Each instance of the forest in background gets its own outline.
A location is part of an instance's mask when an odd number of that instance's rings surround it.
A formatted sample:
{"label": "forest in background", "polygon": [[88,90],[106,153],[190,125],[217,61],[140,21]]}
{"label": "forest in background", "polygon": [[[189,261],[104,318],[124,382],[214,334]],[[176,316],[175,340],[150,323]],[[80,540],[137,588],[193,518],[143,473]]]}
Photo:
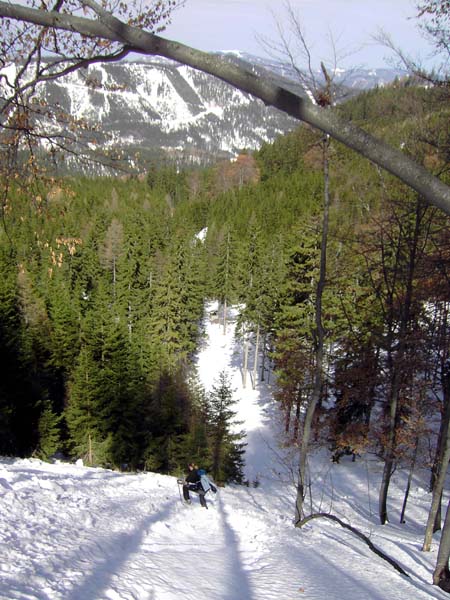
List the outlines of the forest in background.
{"label": "forest in background", "polygon": [[[224,162],[207,169],[181,169],[171,164],[150,167],[145,177],[33,181],[11,189],[3,208],[0,238],[0,315],[2,376],[0,383],[0,453],[49,459],[55,452],[96,465],[179,473],[190,458],[205,465],[219,481],[242,481],[243,437],[233,432],[233,395],[225,372],[217,374],[217,386],[207,394],[197,382],[193,359],[202,335],[201,323],[206,300],[219,300],[224,327],[229,305],[239,305],[238,331],[243,343],[243,373],[251,367],[260,379],[274,369],[277,379],[277,399],[285,419],[286,443],[299,444],[303,415],[311,393],[316,356],[314,310],[321,249],[323,186],[321,135],[302,126],[252,155],[244,152],[233,162]],[[450,236],[447,217],[388,175],[334,141],[330,147],[330,176],[331,202],[326,281],[323,299],[325,366],[326,373],[314,425],[314,443],[330,448],[336,461],[342,452],[373,452],[382,456],[390,430],[394,436],[394,462],[427,465],[435,475],[442,456],[450,410],[449,319]],[[449,122],[448,97],[439,89],[425,89],[408,80],[363,94],[335,109],[409,154],[448,182]]]}

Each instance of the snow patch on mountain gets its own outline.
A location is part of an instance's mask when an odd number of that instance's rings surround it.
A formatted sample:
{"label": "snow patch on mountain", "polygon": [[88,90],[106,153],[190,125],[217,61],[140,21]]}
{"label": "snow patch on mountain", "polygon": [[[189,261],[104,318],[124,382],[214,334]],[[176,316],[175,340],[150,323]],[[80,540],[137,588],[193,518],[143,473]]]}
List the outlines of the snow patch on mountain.
{"label": "snow patch on mountain", "polygon": [[[119,149],[132,158],[138,152],[143,159],[153,156],[161,148],[174,157],[194,158],[198,161],[207,162],[235,156],[243,149],[253,150],[298,126],[298,121],[225,83],[219,79],[191,68],[160,57],[146,59],[99,64],[75,71],[62,78],[39,86],[38,93],[49,109],[48,114],[64,112],[78,120],[83,120],[95,133],[89,133],[99,147]],[[289,66],[274,60],[251,56],[238,52],[230,51],[224,56],[257,74],[270,72],[270,77],[303,95],[309,94],[298,85],[296,75]],[[392,80],[397,73],[387,69],[370,71],[362,70],[351,72],[336,70],[338,84],[341,80],[348,88],[363,89]],[[49,115],[41,125],[41,130],[55,134],[65,130]],[[17,68],[13,64],[0,71],[12,84]],[[0,78],[1,93],[6,97],[8,92],[5,78]]]}

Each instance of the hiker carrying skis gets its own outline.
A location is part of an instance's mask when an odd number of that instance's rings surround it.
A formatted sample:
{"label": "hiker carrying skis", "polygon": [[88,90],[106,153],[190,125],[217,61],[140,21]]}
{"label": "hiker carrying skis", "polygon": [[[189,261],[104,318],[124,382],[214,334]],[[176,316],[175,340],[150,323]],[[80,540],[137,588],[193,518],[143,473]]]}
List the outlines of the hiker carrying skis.
{"label": "hiker carrying skis", "polygon": [[[208,508],[205,498],[205,494],[211,489],[215,493],[217,490],[209,481],[206,477],[205,471],[198,469],[198,467],[192,463],[188,463],[188,470],[183,485],[183,495],[184,499],[187,503],[191,503],[190,499],[189,490],[199,494],[200,503],[203,508]],[[205,485],[205,481],[208,483]]]}
{"label": "hiker carrying skis", "polygon": [[187,503],[191,502],[190,498],[189,491],[192,491],[198,493],[200,498],[200,502],[203,507],[207,507],[206,502],[204,497],[204,493],[200,480],[201,478],[198,472],[198,467],[192,463],[188,463],[188,471],[185,477],[185,480],[183,484],[183,495],[184,499]]}

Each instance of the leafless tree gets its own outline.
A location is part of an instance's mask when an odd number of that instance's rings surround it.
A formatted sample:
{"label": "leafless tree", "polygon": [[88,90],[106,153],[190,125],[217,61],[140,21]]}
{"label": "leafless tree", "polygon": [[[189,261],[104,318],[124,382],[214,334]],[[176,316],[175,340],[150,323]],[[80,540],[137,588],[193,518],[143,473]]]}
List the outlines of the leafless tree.
{"label": "leafless tree", "polygon": [[[415,77],[434,86],[438,86],[447,91],[447,100],[450,93],[449,69],[450,65],[450,0],[423,0],[416,3],[418,25],[424,36],[429,42],[432,49],[429,56],[425,57],[421,56],[413,57],[396,44],[392,36],[383,30],[379,30],[374,39],[390,51],[396,65]],[[428,68],[424,63],[424,58],[432,59],[433,68]]]}
{"label": "leafless tree", "polygon": [[[312,377],[313,385],[306,404],[306,411],[304,416],[299,456],[299,466],[295,512],[295,523],[299,527],[305,514],[303,510],[306,491],[308,487],[307,476],[307,458],[314,417],[324,387],[325,331],[323,323],[322,305],[327,273],[327,254],[330,202],[329,155],[330,137],[326,133],[320,141],[324,190],[323,195],[323,207],[321,245],[319,275],[316,287],[315,302],[315,326],[313,331],[314,345],[314,361]],[[332,42],[332,71],[330,72],[322,60],[320,67],[321,74],[314,70],[311,50],[301,23],[300,15],[295,11],[290,2],[286,2],[285,7],[289,32],[289,36],[280,21],[276,19],[279,41],[261,40],[265,48],[289,64],[295,74],[297,80],[310,97],[313,104],[327,110],[335,104],[339,89],[334,80],[337,68],[337,56],[335,44]]]}

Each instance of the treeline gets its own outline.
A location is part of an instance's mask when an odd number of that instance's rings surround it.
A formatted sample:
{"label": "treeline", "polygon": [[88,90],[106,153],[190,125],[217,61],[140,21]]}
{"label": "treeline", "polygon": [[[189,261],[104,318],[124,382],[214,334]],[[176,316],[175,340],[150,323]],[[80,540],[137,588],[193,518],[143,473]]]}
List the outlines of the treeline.
{"label": "treeline", "polygon": [[[224,424],[217,414],[217,397],[233,398],[226,375],[217,373],[218,388],[209,395],[200,387],[191,363],[201,337],[201,322],[205,300],[218,299],[225,329],[229,305],[240,305],[237,332],[242,341],[243,385],[253,385],[276,370],[278,400],[284,415],[287,440],[298,444],[313,383],[317,329],[315,305],[321,246],[323,191],[321,136],[304,126],[252,155],[247,153],[209,169],[180,171],[173,166],[150,168],[145,180],[69,180],[48,184],[41,189],[12,191],[4,208],[1,238],[0,320],[4,374],[0,384],[2,453],[48,457],[56,451],[96,464],[177,472],[191,458],[214,470],[220,480],[242,480],[242,438],[231,433],[234,415],[227,409]],[[397,182],[335,142],[330,147],[331,214],[323,305],[325,376],[314,424],[316,442],[332,449],[337,460],[342,452],[374,451],[387,461],[386,477],[398,461],[417,461],[432,468],[434,482],[440,470],[449,400],[449,287],[450,245],[448,219]],[[445,178],[448,110],[435,91],[398,86],[365,94],[338,108],[408,151]]]}
{"label": "treeline", "polygon": [[[277,374],[277,398],[284,413],[287,442],[300,445],[317,376],[319,333],[324,339],[319,368],[323,370],[319,401],[312,425],[315,443],[329,448],[337,462],[343,454],[375,453],[384,461],[379,510],[381,522],[388,520],[387,500],[391,476],[398,465],[430,468],[434,527],[440,527],[439,506],[449,459],[450,395],[450,231],[448,218],[388,175],[336,143],[329,145],[329,184],[331,194],[326,273],[320,304],[320,331],[318,323],[317,296],[321,257],[324,180],[323,167],[323,138],[304,127],[261,149],[255,156],[260,175],[259,184],[234,191],[211,209],[212,223],[226,232],[216,244],[216,253],[226,255],[231,280],[218,296],[224,304],[238,302],[244,306],[240,316],[240,329],[244,347],[251,345],[262,379],[268,356]],[[387,89],[370,92],[339,108],[352,118],[367,122],[369,128],[382,134],[448,182],[448,103],[442,91],[396,85]],[[243,351],[243,369],[246,373],[247,350]]]}
{"label": "treeline", "polygon": [[242,440],[232,432],[234,411],[216,403],[217,395],[233,396],[227,377],[218,377],[218,388],[207,395],[198,382],[191,361],[200,337],[205,293],[205,254],[202,241],[195,237],[199,230],[194,210],[176,210],[177,196],[166,186],[181,182],[168,170],[156,187],[153,181],[71,180],[41,184],[35,189],[12,190],[4,207],[0,249],[0,323],[2,376],[0,380],[0,453],[15,455],[32,455],[46,459],[58,453],[96,465],[179,473],[190,459],[202,463],[219,481],[242,480]]}

